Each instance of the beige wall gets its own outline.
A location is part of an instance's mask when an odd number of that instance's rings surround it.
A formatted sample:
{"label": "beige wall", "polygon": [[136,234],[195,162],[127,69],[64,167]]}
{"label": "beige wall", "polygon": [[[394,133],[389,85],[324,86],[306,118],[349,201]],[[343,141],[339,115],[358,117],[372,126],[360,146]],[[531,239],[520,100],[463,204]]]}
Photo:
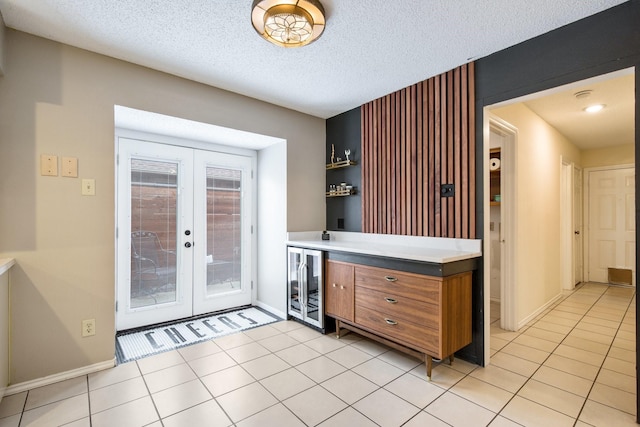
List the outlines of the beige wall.
{"label": "beige wall", "polygon": [[4,73],[5,55],[5,38],[6,28],[3,19],[2,15],[0,13],[0,75],[1,77]]}
{"label": "beige wall", "polygon": [[605,166],[612,166],[630,164],[635,164],[635,148],[634,144],[625,144],[627,145],[622,145],[597,149],[585,150],[582,151],[582,167],[585,168]]}
{"label": "beige wall", "polygon": [[517,224],[518,288],[517,318],[519,322],[553,299],[561,292],[560,219],[560,183],[561,157],[580,166],[580,151],[568,140],[523,104],[515,104],[492,110],[491,113],[503,119],[518,129],[516,153],[517,159]]}
{"label": "beige wall", "polygon": [[[306,115],[183,79],[11,30],[7,30],[5,76],[0,79],[0,257],[11,256],[18,260],[12,271],[12,383],[18,383],[112,359],[114,355],[114,104],[155,112],[286,139],[287,173],[287,228],[291,230],[322,229],[325,223],[324,174],[325,120]],[[39,175],[39,158],[41,154],[79,157],[79,178],[43,177]],[[81,319],[96,318],[97,335],[93,337],[80,338]],[[80,195],[80,178],[95,178],[96,197]],[[282,242],[273,242],[274,250],[285,251]],[[284,299],[286,293],[283,282],[280,297]]]}

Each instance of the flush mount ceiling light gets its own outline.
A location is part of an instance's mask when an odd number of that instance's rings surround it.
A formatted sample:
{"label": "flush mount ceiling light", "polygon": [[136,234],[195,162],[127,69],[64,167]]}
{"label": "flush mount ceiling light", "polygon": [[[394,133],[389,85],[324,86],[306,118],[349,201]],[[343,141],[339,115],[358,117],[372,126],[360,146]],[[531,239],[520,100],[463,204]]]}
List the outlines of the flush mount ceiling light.
{"label": "flush mount ceiling light", "polygon": [[318,0],[254,0],[252,7],[252,24],[256,31],[265,39],[279,46],[288,47],[298,47],[306,45],[317,39],[323,32],[325,24],[324,8]]}
{"label": "flush mount ceiling light", "polygon": [[584,108],[584,111],[590,113],[595,113],[600,111],[606,106],[603,104],[594,104]]}

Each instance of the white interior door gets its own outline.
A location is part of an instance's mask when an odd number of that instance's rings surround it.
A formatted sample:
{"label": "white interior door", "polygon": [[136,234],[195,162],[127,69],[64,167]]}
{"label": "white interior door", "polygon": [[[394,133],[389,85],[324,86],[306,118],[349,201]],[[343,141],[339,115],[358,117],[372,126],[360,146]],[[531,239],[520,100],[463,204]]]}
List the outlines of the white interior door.
{"label": "white interior door", "polygon": [[116,321],[117,331],[189,316],[192,312],[192,293],[193,251],[189,245],[192,237],[184,235],[187,230],[193,230],[193,188],[192,184],[193,154],[191,149],[120,138],[119,143],[119,159],[117,171],[117,208],[118,212],[117,253],[117,305]]}
{"label": "white interior door", "polygon": [[635,168],[616,169],[590,171],[588,183],[589,189],[588,197],[589,231],[588,280],[599,282],[608,282],[608,267],[628,269],[632,270],[633,283],[635,286]]}
{"label": "white interior door", "polygon": [[253,241],[252,236],[253,198],[252,157],[220,153],[124,138],[119,138],[117,178],[118,235],[117,240],[117,331],[250,304],[252,300]]}

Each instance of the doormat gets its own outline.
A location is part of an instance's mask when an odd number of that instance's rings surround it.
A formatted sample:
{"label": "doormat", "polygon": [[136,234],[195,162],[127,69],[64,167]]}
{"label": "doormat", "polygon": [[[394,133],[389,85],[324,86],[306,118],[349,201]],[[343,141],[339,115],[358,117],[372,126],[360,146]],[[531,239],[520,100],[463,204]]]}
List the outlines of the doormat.
{"label": "doormat", "polygon": [[152,355],[180,348],[208,340],[269,324],[282,320],[274,315],[256,307],[249,307],[244,309],[197,318],[131,332],[126,332],[116,337],[116,351],[117,365]]}

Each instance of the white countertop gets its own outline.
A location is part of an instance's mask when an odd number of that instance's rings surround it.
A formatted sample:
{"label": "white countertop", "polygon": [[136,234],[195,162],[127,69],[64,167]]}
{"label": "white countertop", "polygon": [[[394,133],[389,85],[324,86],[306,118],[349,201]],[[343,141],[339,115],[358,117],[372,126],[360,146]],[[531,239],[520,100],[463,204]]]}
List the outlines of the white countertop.
{"label": "white countertop", "polygon": [[15,263],[15,259],[11,258],[0,258],[0,275],[1,275],[8,271]]}
{"label": "white countertop", "polygon": [[458,239],[408,236],[330,231],[330,240],[322,240],[320,231],[287,233],[287,245],[327,251],[336,251],[420,261],[440,264],[481,257],[481,239]]}

